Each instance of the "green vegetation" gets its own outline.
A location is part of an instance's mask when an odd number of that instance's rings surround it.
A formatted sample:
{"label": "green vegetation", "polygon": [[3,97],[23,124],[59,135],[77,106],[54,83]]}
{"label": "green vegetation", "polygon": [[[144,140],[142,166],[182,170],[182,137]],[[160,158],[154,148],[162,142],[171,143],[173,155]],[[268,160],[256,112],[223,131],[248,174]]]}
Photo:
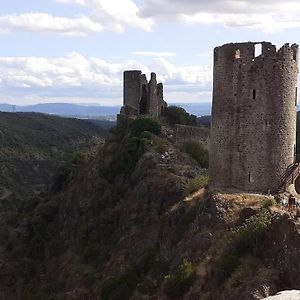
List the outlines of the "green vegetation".
{"label": "green vegetation", "polygon": [[182,263],[176,269],[173,274],[170,274],[164,277],[165,280],[164,291],[167,296],[171,299],[176,299],[184,295],[188,290],[194,282],[195,278],[195,271],[193,266],[191,262],[185,259],[184,259]]}
{"label": "green vegetation", "polygon": [[185,186],[185,194],[188,195],[192,194],[193,193],[202,188],[207,188],[208,184],[208,176],[197,176],[189,181]]}
{"label": "green vegetation", "polygon": [[253,216],[246,220],[244,224],[236,230],[232,232],[231,236],[223,254],[218,261],[218,265],[224,279],[229,277],[236,269],[240,264],[241,256],[251,253],[255,255],[261,238],[271,223],[271,214],[266,208],[262,208],[259,213]]}
{"label": "green vegetation", "polygon": [[141,135],[143,133],[141,132],[147,131],[157,135],[160,133],[161,129],[161,125],[157,122],[154,120],[150,118],[141,117],[134,120],[130,123],[130,132],[132,136],[136,136],[137,137]]}
{"label": "green vegetation", "polygon": [[124,172],[127,173],[132,171],[138,161],[145,152],[147,143],[151,138],[152,134],[157,135],[160,133],[161,125],[151,118],[139,118],[130,122],[129,127],[125,128],[115,127],[113,131],[115,138],[108,140],[104,150],[107,157],[106,161],[104,162],[101,170],[106,179],[112,182],[117,175]]}
{"label": "green vegetation", "polygon": [[194,115],[187,113],[184,108],[173,106],[168,106],[164,111],[164,116],[166,117],[166,121],[167,121],[169,125],[173,126],[177,124],[185,125],[196,126],[197,124],[197,117]]}
{"label": "green vegetation", "polygon": [[208,168],[209,160],[209,152],[206,146],[205,146],[201,143],[195,140],[190,140],[192,141],[187,141],[183,146],[184,151],[191,157],[197,161],[203,168]]}
{"label": "green vegetation", "polygon": [[156,249],[152,248],[146,250],[144,255],[139,258],[136,263],[129,267],[118,277],[108,279],[103,283],[101,295],[101,299],[106,300],[128,300],[131,296],[138,284],[143,281],[143,279],[153,266],[155,262],[156,253]]}
{"label": "green vegetation", "polygon": [[[0,113],[0,153],[2,169],[0,176],[1,185],[13,192],[14,195],[23,199],[31,197],[32,194],[46,190],[51,182],[59,167],[72,160],[74,153],[83,153],[87,156],[93,155],[101,142],[107,134],[107,131],[87,121],[35,113]],[[79,156],[73,161],[79,162]]]}
{"label": "green vegetation", "polygon": [[75,165],[80,165],[84,164],[87,160],[87,154],[83,152],[76,152],[75,154],[74,152],[71,162]]}

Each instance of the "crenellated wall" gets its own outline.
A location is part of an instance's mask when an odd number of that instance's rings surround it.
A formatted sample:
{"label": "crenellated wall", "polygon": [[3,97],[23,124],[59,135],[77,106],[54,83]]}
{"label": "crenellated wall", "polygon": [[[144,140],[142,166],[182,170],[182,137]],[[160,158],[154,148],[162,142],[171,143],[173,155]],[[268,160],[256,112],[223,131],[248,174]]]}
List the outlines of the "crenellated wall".
{"label": "crenellated wall", "polygon": [[[241,43],[227,44],[214,49],[214,71],[212,117],[210,147],[210,186],[211,190],[234,189],[255,192],[262,192],[273,191],[279,186],[282,175],[288,166],[294,162],[295,156],[296,134],[296,104],[298,64],[298,46],[287,44],[277,51],[275,46],[268,42],[256,43]],[[261,45],[261,54],[255,57],[255,45]]]}

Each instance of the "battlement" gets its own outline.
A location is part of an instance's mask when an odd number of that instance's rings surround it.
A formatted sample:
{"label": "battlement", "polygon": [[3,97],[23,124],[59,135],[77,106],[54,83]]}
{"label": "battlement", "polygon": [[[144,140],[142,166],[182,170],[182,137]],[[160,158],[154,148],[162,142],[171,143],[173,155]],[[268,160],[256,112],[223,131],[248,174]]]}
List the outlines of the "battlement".
{"label": "battlement", "polygon": [[124,71],[124,79],[123,102],[123,106],[121,110],[121,114],[126,115],[150,115],[154,117],[159,117],[166,106],[166,103],[163,98],[163,87],[162,83],[157,83],[156,77],[156,73],[151,73],[151,78],[149,82],[148,81],[145,74],[144,74],[139,70]]}
{"label": "battlement", "polygon": [[290,46],[289,43],[285,44],[277,51],[276,46],[269,42],[246,42],[244,43],[231,43],[221,46],[214,48],[214,59],[215,63],[220,59],[225,60],[229,63],[230,62],[246,63],[266,61],[274,61],[272,62],[289,60],[292,62],[298,62],[298,45],[294,44]]}

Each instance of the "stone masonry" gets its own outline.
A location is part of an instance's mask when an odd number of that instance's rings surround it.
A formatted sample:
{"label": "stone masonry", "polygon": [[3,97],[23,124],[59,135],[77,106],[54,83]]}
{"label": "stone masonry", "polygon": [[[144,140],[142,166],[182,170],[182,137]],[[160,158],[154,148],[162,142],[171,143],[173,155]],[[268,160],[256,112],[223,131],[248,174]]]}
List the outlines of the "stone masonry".
{"label": "stone masonry", "polygon": [[198,141],[206,145],[209,143],[209,130],[207,127],[201,126],[192,126],[176,124],[175,135],[177,145],[178,144],[184,144],[184,143],[189,141],[194,140]]}
{"label": "stone masonry", "polygon": [[131,71],[125,71],[124,74],[123,106],[121,110],[121,115],[150,115],[154,117],[159,117],[167,105],[163,98],[163,87],[162,83],[157,83],[156,77],[156,73],[151,73],[151,78],[149,82],[148,82],[146,77],[141,71],[137,70]]}
{"label": "stone masonry", "polygon": [[[277,51],[275,46],[267,42],[256,43],[252,42],[226,44],[214,49],[214,71],[212,117],[210,144],[210,164],[209,169],[210,189],[215,191],[233,189],[251,192],[262,192],[275,191],[279,186],[287,167],[295,161],[296,137],[297,85],[298,69],[298,45],[292,45],[286,44]],[[261,46],[261,54],[255,55],[256,46]]]}

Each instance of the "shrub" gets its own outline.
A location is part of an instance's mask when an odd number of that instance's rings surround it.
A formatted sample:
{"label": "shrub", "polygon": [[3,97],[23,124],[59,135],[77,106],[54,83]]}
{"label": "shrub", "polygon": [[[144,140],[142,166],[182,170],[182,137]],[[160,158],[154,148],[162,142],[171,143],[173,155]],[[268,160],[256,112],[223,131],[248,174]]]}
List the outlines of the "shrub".
{"label": "shrub", "polygon": [[139,118],[134,120],[133,120],[130,125],[130,133],[134,136],[138,137],[140,136],[142,132],[147,131],[157,135],[161,132],[161,125],[157,122],[154,120],[150,118]]}
{"label": "shrub", "polygon": [[192,263],[185,259],[183,261],[178,267],[175,271],[174,274],[170,274],[164,277],[165,281],[164,291],[167,296],[171,299],[175,299],[180,297],[183,296],[194,282],[195,278],[195,271],[193,267]]}
{"label": "shrub", "polygon": [[197,161],[203,168],[208,168],[209,160],[209,153],[207,148],[201,143],[195,140],[191,140],[184,143],[183,148],[184,146],[184,151],[191,157]]}
{"label": "shrub", "polygon": [[72,158],[72,163],[75,165],[80,165],[86,162],[87,160],[87,156],[86,154],[81,152],[78,152],[74,154]]}
{"label": "shrub", "polygon": [[207,188],[208,184],[208,176],[197,176],[189,181],[185,186],[185,194],[188,195],[193,193],[202,188]]}
{"label": "shrub", "polygon": [[107,279],[103,284],[101,294],[101,299],[106,300],[126,300],[130,298],[138,284],[142,281],[153,265],[155,261],[156,254],[156,250],[153,248],[149,248],[137,261],[137,262],[126,269],[119,277]]}
{"label": "shrub", "polygon": [[160,154],[162,154],[166,152],[167,151],[167,147],[166,144],[163,139],[159,139],[159,138],[155,140],[155,150]]}
{"label": "shrub", "polygon": [[57,193],[61,191],[67,186],[71,173],[72,170],[70,166],[68,165],[64,165],[59,168],[56,175],[54,176],[53,181],[51,188],[51,190],[53,193]]}
{"label": "shrub", "polygon": [[195,115],[191,115],[186,112],[184,108],[174,106],[170,106],[164,109],[164,116],[165,116],[168,123],[172,126],[173,126],[176,124],[186,125],[190,125],[192,126],[197,125],[197,118]]}
{"label": "shrub", "polygon": [[117,146],[113,151],[110,156],[108,155],[106,156],[107,158],[103,163],[101,170],[104,177],[109,181],[113,181],[116,176],[124,172],[130,172],[135,166],[138,160],[141,158],[145,151],[145,146],[148,139],[144,138],[136,137],[125,137],[122,142],[116,145]]}
{"label": "shrub", "polygon": [[269,198],[263,201],[262,207],[264,208],[268,208],[273,206],[277,206],[278,205],[274,197],[270,197],[272,198]]}
{"label": "shrub", "polygon": [[151,139],[151,133],[148,131],[144,131],[140,134],[140,138],[149,139]]}
{"label": "shrub", "polygon": [[218,261],[218,265],[223,275],[223,279],[229,277],[236,269],[240,264],[240,258],[244,255],[251,252],[255,254],[260,240],[270,224],[272,219],[271,214],[267,209],[263,208],[258,214],[253,216],[246,220],[244,224],[236,230],[232,232],[232,236],[229,240],[228,244],[225,248],[225,250],[223,254]]}
{"label": "shrub", "polygon": [[262,209],[258,214],[253,216],[246,220],[244,224],[234,232],[233,241],[232,245],[234,250],[238,254],[243,254],[250,250],[255,250],[258,244],[258,240],[271,223],[271,216],[270,212],[266,209]]}

